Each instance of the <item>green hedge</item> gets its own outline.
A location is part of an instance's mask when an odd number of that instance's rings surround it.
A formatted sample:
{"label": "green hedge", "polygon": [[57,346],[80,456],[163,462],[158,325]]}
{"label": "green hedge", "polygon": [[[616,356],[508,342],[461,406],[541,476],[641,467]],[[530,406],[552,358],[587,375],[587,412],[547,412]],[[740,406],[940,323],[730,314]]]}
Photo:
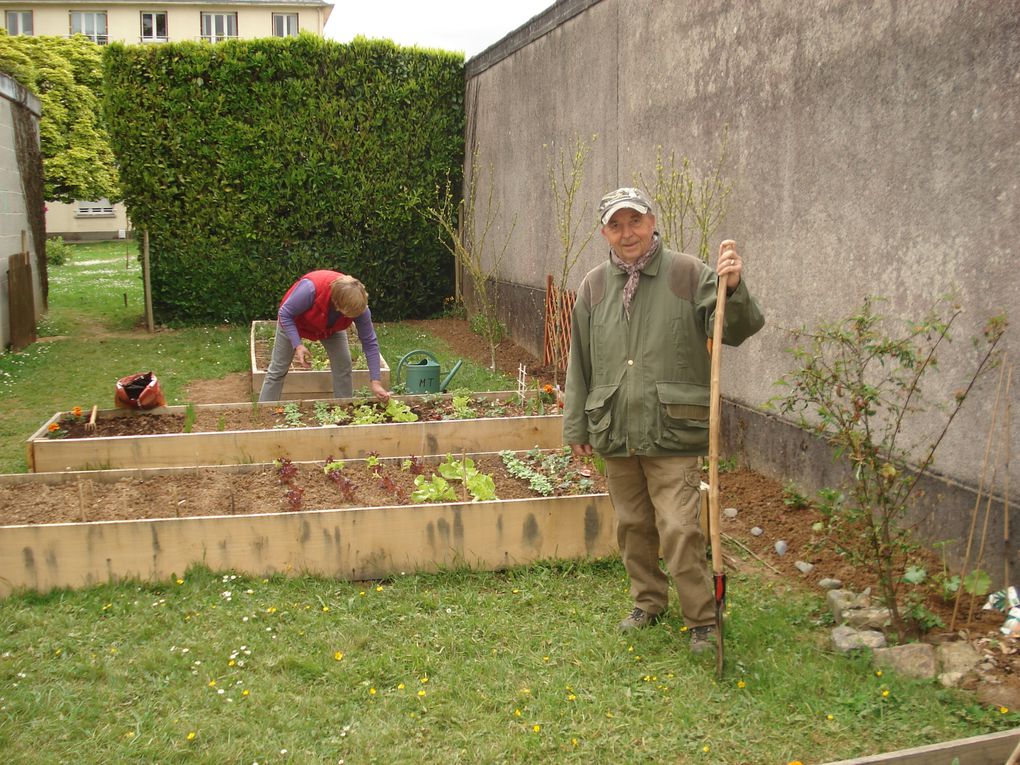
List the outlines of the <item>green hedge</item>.
{"label": "green hedge", "polygon": [[101,48],[89,39],[80,35],[64,38],[49,36],[9,36],[4,32],[0,37],[0,70],[11,75],[40,99],[42,111],[39,128],[44,174],[44,196],[46,200],[72,203],[76,200],[119,199],[117,168],[101,116],[102,57]]}
{"label": "green hedge", "polygon": [[159,321],[183,323],[214,321],[245,322],[274,315],[279,299],[295,278],[312,269],[327,268],[352,273],[366,284],[374,317],[392,320],[425,316],[438,310],[453,290],[453,260],[419,210],[431,204],[449,174],[458,184],[463,157],[463,60],[460,54],[401,48],[387,41],[358,40],[344,45],[304,34],[296,38],[141,46],[109,45],[104,56],[104,105],[130,216],[136,230],[149,230],[154,310]]}

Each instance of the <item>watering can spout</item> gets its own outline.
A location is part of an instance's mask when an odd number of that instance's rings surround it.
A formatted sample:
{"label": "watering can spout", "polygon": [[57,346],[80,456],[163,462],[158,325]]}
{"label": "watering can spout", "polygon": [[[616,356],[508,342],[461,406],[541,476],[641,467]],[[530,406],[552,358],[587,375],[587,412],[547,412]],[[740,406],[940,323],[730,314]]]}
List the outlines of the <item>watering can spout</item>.
{"label": "watering can spout", "polygon": [[442,382],[440,388],[445,392],[448,388],[450,383],[458,371],[464,360],[458,360],[449,373]]}

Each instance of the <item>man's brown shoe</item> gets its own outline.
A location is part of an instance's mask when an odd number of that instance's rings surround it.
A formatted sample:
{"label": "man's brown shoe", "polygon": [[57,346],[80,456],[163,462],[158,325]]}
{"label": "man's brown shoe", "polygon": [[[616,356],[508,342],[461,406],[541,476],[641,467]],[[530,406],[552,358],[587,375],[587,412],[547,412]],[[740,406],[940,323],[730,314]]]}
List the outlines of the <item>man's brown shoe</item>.
{"label": "man's brown shoe", "polygon": [[704,625],[690,628],[690,648],[691,652],[697,654],[716,649],[717,631],[715,625]]}
{"label": "man's brown shoe", "polygon": [[647,612],[639,607],[635,607],[629,615],[619,623],[619,631],[624,632],[651,626],[658,622],[660,615]]}

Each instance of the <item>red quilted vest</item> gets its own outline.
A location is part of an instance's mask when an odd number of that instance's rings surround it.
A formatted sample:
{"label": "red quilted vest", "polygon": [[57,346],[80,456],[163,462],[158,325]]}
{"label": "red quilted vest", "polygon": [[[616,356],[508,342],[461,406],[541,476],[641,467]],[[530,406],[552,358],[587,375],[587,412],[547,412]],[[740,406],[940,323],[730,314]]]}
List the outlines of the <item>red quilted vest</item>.
{"label": "red quilted vest", "polygon": [[[304,313],[296,317],[295,324],[301,337],[310,340],[321,340],[337,332],[345,329],[351,325],[352,319],[342,315],[331,325],[327,326],[330,304],[330,284],[342,275],[338,272],[326,270],[317,270],[307,274],[301,278],[311,280],[315,288],[315,296],[312,306]],[[296,287],[299,282],[295,282],[283,297],[282,304]]]}

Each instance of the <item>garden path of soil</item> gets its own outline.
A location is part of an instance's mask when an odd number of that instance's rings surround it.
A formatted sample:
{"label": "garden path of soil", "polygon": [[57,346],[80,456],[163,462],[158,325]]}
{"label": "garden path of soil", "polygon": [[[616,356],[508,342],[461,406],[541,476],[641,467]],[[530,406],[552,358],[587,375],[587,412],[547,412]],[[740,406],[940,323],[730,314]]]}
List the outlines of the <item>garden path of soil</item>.
{"label": "garden path of soil", "polygon": [[[846,562],[830,544],[823,544],[812,527],[822,516],[813,508],[794,509],[786,505],[781,483],[742,468],[720,474],[720,500],[723,507],[737,508],[737,517],[722,519],[728,562],[738,569],[748,569],[817,590],[821,578],[838,578],[849,589],[860,591],[875,584],[866,570]],[[982,610],[979,602],[969,623],[967,617],[969,602],[964,598],[956,624],[984,657],[981,673],[969,685],[984,703],[1020,709],[1020,649],[1015,638],[1004,637],[998,630],[1004,619],[1001,613]],[[252,513],[287,510],[286,490],[271,470],[250,479],[253,483],[244,489],[234,480],[227,491],[211,471],[199,479],[189,478],[191,495],[161,479],[162,488],[152,487],[151,504],[189,514],[200,502],[194,498],[207,493],[219,507],[252,508]],[[486,341],[471,330],[464,319],[448,318],[407,322],[445,341],[456,355],[488,366],[490,353]],[[183,399],[197,404],[248,402],[251,398],[249,375],[245,372],[217,380],[195,382]],[[514,378],[521,363],[542,384],[553,382],[552,370],[510,341],[504,339],[497,351],[498,370]],[[80,501],[75,487],[73,496],[65,496],[50,504],[44,491],[34,494],[31,505],[51,507],[51,520],[81,520],[72,516]],[[923,598],[925,605],[948,626],[952,618],[953,604],[944,602],[930,587],[911,586]],[[303,507],[314,507],[318,501],[308,486],[321,484],[336,507],[337,488],[320,479],[304,483]],[[504,478],[498,477],[496,494],[502,498],[518,496]],[[925,637],[932,642],[961,638],[961,634],[947,635],[945,629],[935,629]],[[375,491],[372,478],[355,478],[352,471],[351,478],[365,492]],[[928,572],[941,571],[941,561],[932,553],[925,562]],[[799,559],[815,565],[810,575],[801,574],[793,564]],[[776,554],[774,544],[782,538],[789,548],[783,557]],[[765,531],[760,536],[750,533],[755,526]],[[391,495],[383,498],[385,504],[395,504]],[[0,508],[8,506],[0,497]]]}

